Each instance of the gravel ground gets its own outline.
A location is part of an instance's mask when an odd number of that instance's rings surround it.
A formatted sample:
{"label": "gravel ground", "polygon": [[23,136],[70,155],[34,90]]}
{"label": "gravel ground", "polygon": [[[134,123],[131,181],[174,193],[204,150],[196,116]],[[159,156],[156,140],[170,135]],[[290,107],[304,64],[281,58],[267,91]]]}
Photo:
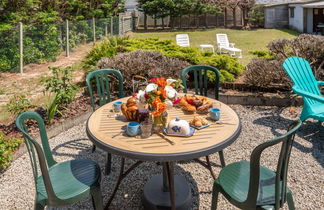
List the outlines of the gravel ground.
{"label": "gravel ground", "polygon": [[[323,153],[324,147],[324,126],[314,121],[308,120],[297,134],[291,156],[288,177],[288,186],[293,192],[296,209],[324,209],[324,169],[324,157]],[[247,107],[237,105],[232,106],[237,112],[242,120],[242,133],[235,143],[224,150],[226,162],[230,163],[235,161],[248,160],[253,148],[265,141],[283,133],[293,118],[288,109],[280,109],[272,107]],[[11,165],[0,177],[0,209],[32,209],[35,193],[30,161],[26,154],[14,161]],[[98,151],[91,153],[91,142],[87,139],[85,131],[85,123],[72,128],[50,140],[54,156],[57,161],[62,161],[77,158],[88,158],[98,161],[100,165],[104,166],[104,153]],[[110,209],[141,209],[141,198],[143,186],[150,177],[161,172],[161,167],[147,161],[134,171],[122,182]],[[193,200],[193,209],[209,209],[211,205],[211,192],[213,181],[209,173],[206,169],[194,162],[179,162],[175,169],[176,173],[185,176],[190,183]],[[112,172],[109,176],[103,176],[102,187],[105,204],[117,178],[119,158],[113,155],[114,162]],[[266,150],[262,156],[262,163],[273,169],[276,163],[274,159],[278,153],[278,147]],[[59,209],[93,209],[89,198],[70,206]],[[218,209],[236,209],[227,202],[224,197],[220,195]],[[215,163],[213,168],[217,175],[220,171],[218,154],[213,154],[210,159]],[[126,164],[132,164],[133,160],[128,160]],[[301,111],[297,107],[297,112]]]}

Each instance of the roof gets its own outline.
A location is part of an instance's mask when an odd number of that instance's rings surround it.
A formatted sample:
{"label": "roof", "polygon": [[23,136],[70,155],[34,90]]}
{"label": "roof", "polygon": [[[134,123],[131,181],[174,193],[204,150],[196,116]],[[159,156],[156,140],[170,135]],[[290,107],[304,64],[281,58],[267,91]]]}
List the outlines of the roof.
{"label": "roof", "polygon": [[287,2],[272,4],[268,5],[265,7],[270,7],[283,5],[296,4],[301,4],[310,3],[317,2],[322,3],[321,0],[296,0],[294,1]]}
{"label": "roof", "polygon": [[304,8],[324,8],[324,1],[320,1],[320,2],[311,3],[303,5]]}

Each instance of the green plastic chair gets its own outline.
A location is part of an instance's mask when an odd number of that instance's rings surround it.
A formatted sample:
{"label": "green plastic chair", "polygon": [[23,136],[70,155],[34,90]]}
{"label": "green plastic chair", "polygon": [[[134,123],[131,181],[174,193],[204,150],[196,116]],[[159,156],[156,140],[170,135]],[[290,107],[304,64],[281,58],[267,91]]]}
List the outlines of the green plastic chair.
{"label": "green plastic chair", "polygon": [[92,83],[95,83],[98,96],[99,100],[99,106],[105,105],[111,101],[110,82],[111,79],[109,77],[110,75],[114,75],[116,76],[118,80],[119,85],[118,83],[119,96],[120,98],[124,97],[123,77],[120,71],[113,69],[99,69],[101,70],[96,70],[90,73],[86,76],[86,83],[89,91],[91,103],[93,111],[97,110],[96,109],[96,106],[94,97],[94,93]]}
{"label": "green plastic chair", "polygon": [[[28,111],[19,115],[16,120],[16,126],[23,134],[28,151],[32,166],[36,190],[35,205],[35,209],[44,209],[45,205],[54,206],[59,206],[71,204],[81,200],[91,195],[94,208],[99,210],[103,209],[103,204],[100,186],[101,175],[99,165],[91,160],[83,159],[79,159],[57,163],[52,155],[48,140],[44,122],[40,115],[35,112]],[[41,145],[32,137],[29,134],[26,123],[27,120],[34,120],[38,123],[41,140]],[[41,175],[38,174],[38,164],[40,168]]]}
{"label": "green plastic chair", "polygon": [[[250,158],[250,162],[246,161],[235,162],[228,165],[222,169],[218,177],[215,181],[213,186],[212,205],[211,209],[214,210],[217,208],[218,195],[220,191],[230,203],[241,209],[278,209],[283,206],[286,201],[290,210],[295,209],[291,191],[287,187],[287,174],[289,159],[294,138],[296,132],[302,124],[302,120],[297,120],[290,125],[287,133],[281,136],[265,142],[256,147],[252,152]],[[265,167],[260,165],[260,160],[262,152],[269,147],[279,144],[282,143],[277,165],[276,171],[273,171]]]}
{"label": "green plastic chair", "polygon": [[[95,83],[96,91],[97,91],[98,99],[99,106],[105,105],[111,101],[111,93],[110,88],[111,90],[110,81],[111,81],[110,76],[114,75],[115,76],[117,77],[118,81],[118,86],[119,96],[120,98],[124,97],[123,77],[120,71],[113,69],[101,69],[99,70],[95,70],[87,75],[86,78],[86,82],[90,96],[91,103],[93,111],[97,110],[96,109],[96,105],[94,95],[93,87],[93,83]],[[106,175],[110,174],[111,170],[111,154],[107,152],[106,159],[106,166],[105,173]],[[96,149],[96,146],[94,145],[93,144],[92,151],[93,153]]]}
{"label": "green plastic chair", "polygon": [[[205,65],[192,65],[182,70],[181,76],[183,85],[184,87],[183,92],[187,94],[187,81],[186,77],[189,72],[193,72],[194,80],[195,94],[200,95],[207,96],[208,86],[208,81],[207,72],[210,71],[214,73],[215,73],[214,89],[215,95],[215,99],[218,100],[219,98],[219,90],[220,78],[218,69],[214,67]],[[223,150],[221,150],[220,152],[219,150],[219,155],[222,167],[226,166],[225,162]]]}
{"label": "green plastic chair", "polygon": [[314,76],[312,70],[308,61],[302,58],[298,57],[290,57],[283,62],[283,67],[286,72],[292,81],[293,82],[293,86],[292,90],[297,94],[303,97],[304,105],[301,115],[300,120],[304,121],[309,118],[312,118],[320,121],[324,121],[324,97],[320,92],[319,85],[324,85],[324,81],[317,81]]}

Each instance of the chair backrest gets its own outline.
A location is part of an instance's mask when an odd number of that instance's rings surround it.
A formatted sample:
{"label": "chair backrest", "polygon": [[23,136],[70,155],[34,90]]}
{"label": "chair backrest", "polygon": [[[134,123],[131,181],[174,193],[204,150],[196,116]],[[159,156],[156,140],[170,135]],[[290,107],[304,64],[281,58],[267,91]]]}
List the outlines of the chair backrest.
{"label": "chair backrest", "polygon": [[[321,94],[318,86],[317,81],[315,78],[310,65],[308,61],[302,58],[298,57],[290,57],[284,61],[283,66],[284,69],[292,81],[294,86],[294,87],[307,92],[321,96]],[[311,105],[315,103],[316,103],[316,101],[309,98],[304,98],[304,101],[310,104]]]}
{"label": "chair backrest", "polygon": [[207,96],[208,84],[208,75],[214,74],[215,76],[214,86],[215,92],[215,99],[217,99],[218,101],[219,95],[219,86],[220,78],[218,69],[214,67],[205,65],[194,65],[186,68],[182,70],[181,76],[183,85],[184,87],[184,93],[187,93],[187,82],[186,77],[189,72],[193,72],[194,79],[195,93],[198,94],[202,95]]}
{"label": "chair backrest", "polygon": [[114,75],[117,77],[118,81],[118,85],[119,97],[124,97],[123,77],[120,71],[113,69],[99,69],[101,70],[96,70],[88,74],[86,78],[86,83],[89,91],[91,103],[94,112],[95,108],[95,102],[92,84],[92,82],[96,84],[97,93],[99,100],[99,106],[101,106],[111,101],[111,92],[110,88],[111,76]]}
{"label": "chair backrest", "polygon": [[176,37],[176,41],[177,45],[181,46],[182,47],[189,47],[190,45],[189,37],[188,34],[177,34]]}
{"label": "chair backrest", "polygon": [[[16,119],[16,125],[19,131],[21,131],[23,134],[31,162],[34,178],[35,184],[36,186],[36,180],[38,177],[38,165],[40,166],[40,170],[42,174],[42,176],[46,189],[47,194],[49,199],[53,201],[60,201],[55,194],[51,183],[49,175],[48,168],[57,163],[53,158],[49,144],[45,126],[44,122],[40,115],[35,112],[28,111],[20,114]],[[29,132],[27,126],[27,122],[25,122],[29,120],[33,120],[37,122],[39,129],[40,136],[41,140],[41,144],[38,143],[33,137],[29,135]],[[38,158],[38,164],[36,163]],[[37,154],[37,159],[35,158]]]}
{"label": "chair backrest", "polygon": [[[289,127],[287,132],[283,135],[273,139],[265,142],[256,147],[252,152],[250,159],[250,174],[249,189],[247,199],[244,203],[250,204],[254,204],[251,206],[255,206],[258,198],[259,190],[266,189],[266,185],[267,186],[275,184],[275,193],[274,197],[275,203],[275,209],[279,209],[279,206],[282,207],[286,200],[287,180],[287,173],[289,160],[291,152],[292,145],[294,140],[295,134],[302,124],[302,120],[297,120],[292,123]],[[276,174],[275,178],[261,183],[260,180],[260,160],[262,152],[266,149],[282,142],[276,169]]]}
{"label": "chair backrest", "polygon": [[227,34],[216,34],[216,38],[218,46],[219,47],[229,47],[229,42]]}

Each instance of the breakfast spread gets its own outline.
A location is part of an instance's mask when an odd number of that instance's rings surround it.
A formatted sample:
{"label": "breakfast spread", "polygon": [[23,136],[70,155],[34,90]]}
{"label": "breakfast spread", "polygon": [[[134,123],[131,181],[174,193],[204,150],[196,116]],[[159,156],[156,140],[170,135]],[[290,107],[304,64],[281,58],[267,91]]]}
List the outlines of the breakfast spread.
{"label": "breakfast spread", "polygon": [[195,111],[202,112],[207,112],[210,107],[211,109],[212,105],[212,101],[207,98],[208,97],[203,96],[191,95],[187,94],[183,96],[180,101],[180,106],[182,106],[182,109],[187,112],[197,112]]}
{"label": "breakfast spread", "polygon": [[127,119],[127,120],[132,121],[136,121],[138,117],[139,110],[137,105],[137,101],[135,97],[130,97],[127,101],[127,103],[123,103],[121,107],[122,112]]}

